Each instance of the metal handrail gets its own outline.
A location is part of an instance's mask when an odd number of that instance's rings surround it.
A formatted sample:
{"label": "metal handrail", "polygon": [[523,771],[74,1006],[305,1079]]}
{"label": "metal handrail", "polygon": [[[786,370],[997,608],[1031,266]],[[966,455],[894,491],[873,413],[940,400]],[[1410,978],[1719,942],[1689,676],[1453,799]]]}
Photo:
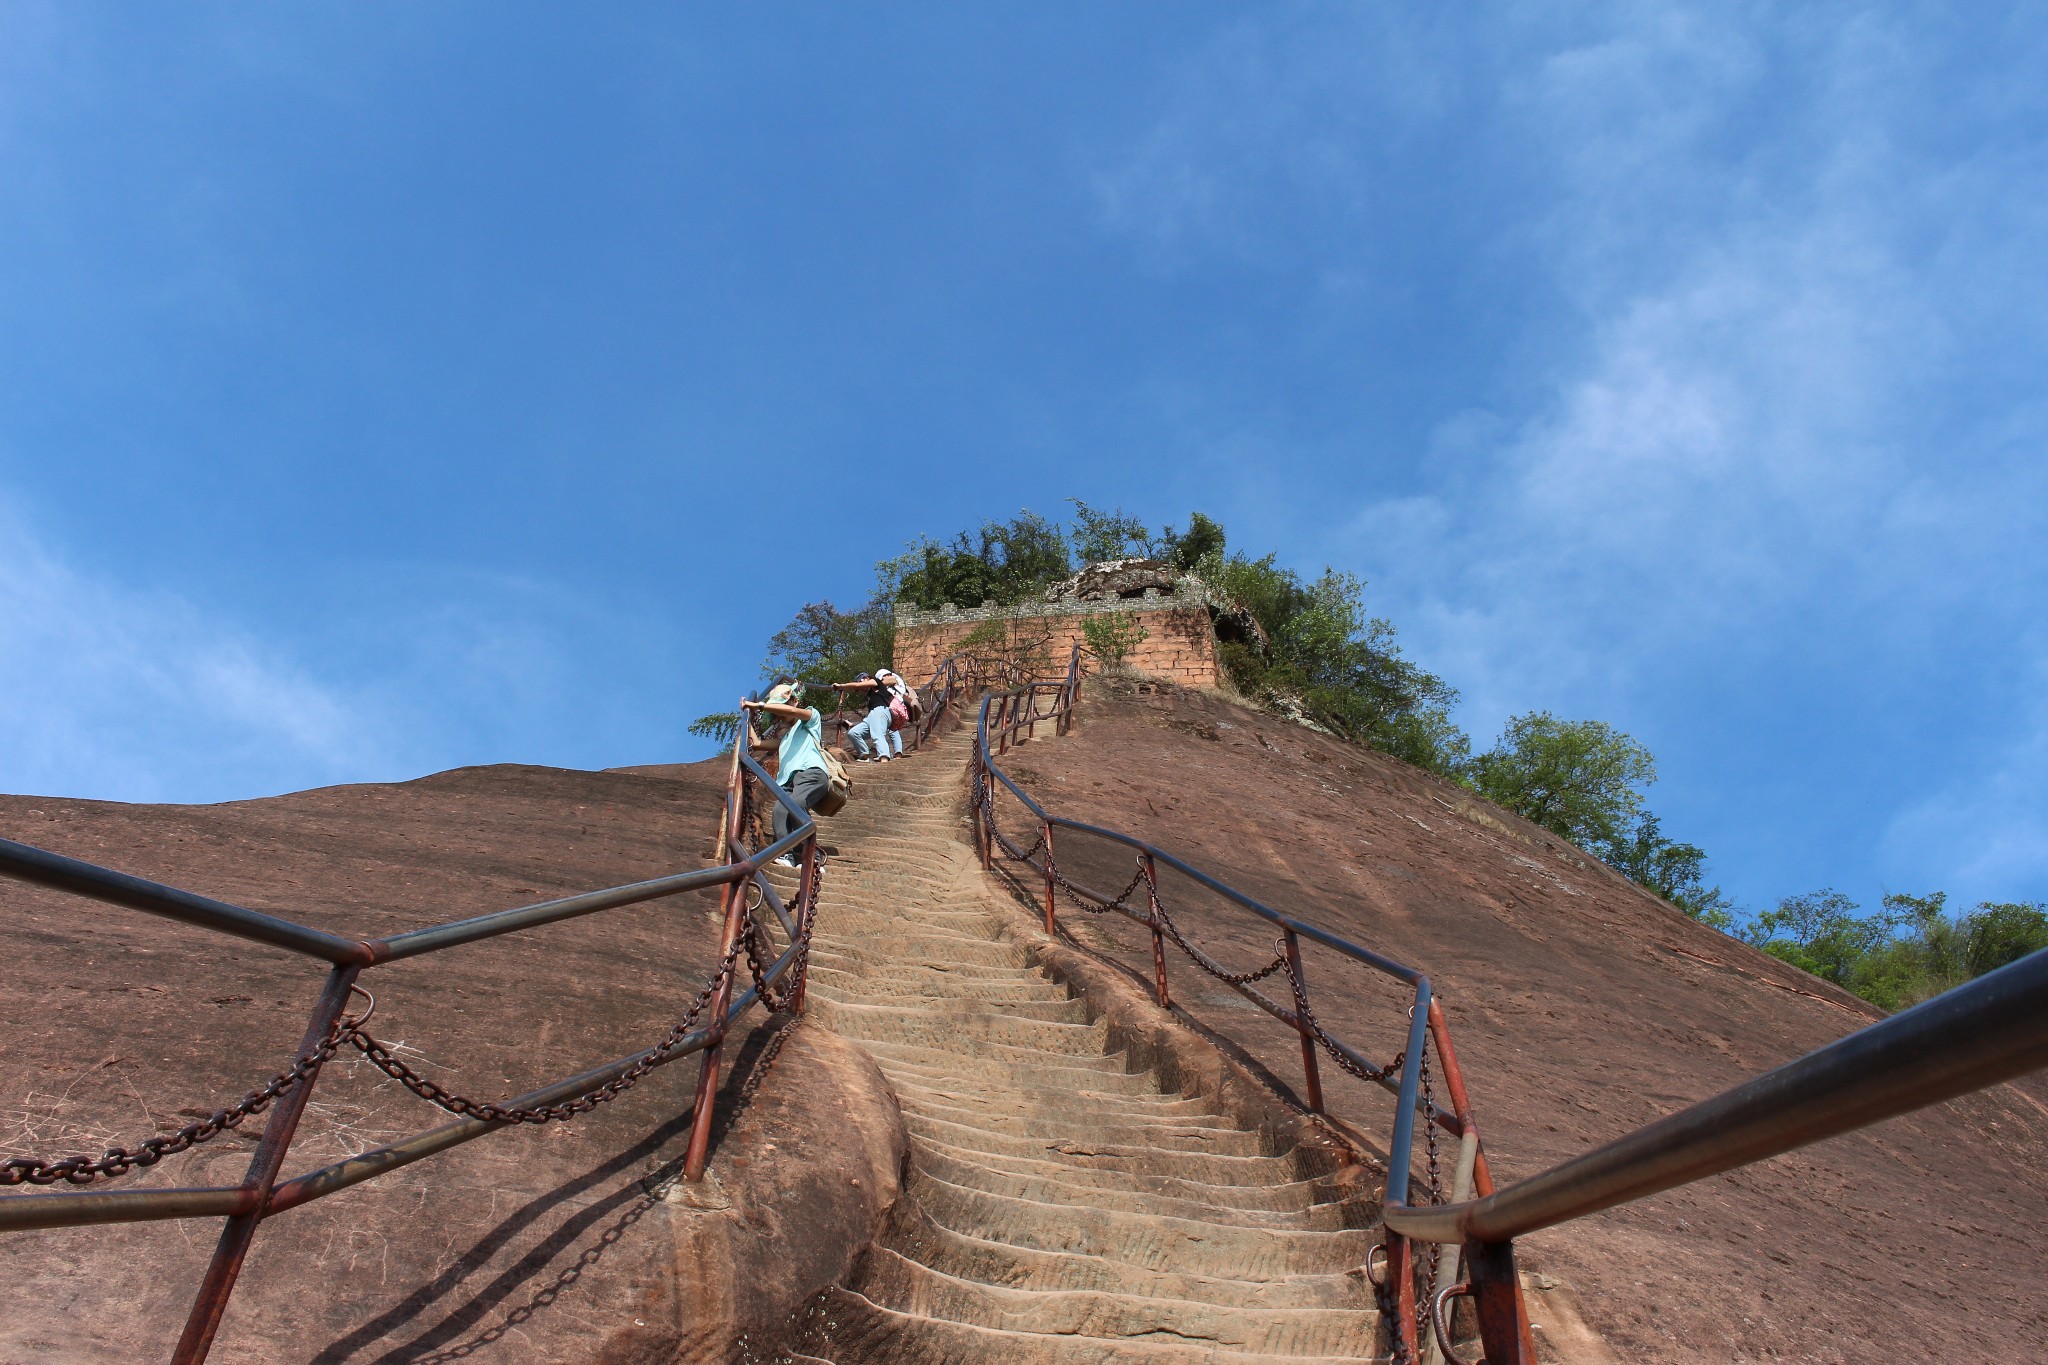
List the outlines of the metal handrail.
{"label": "metal handrail", "polygon": [[[1161,861],[1294,937],[1306,938],[1416,985],[1418,995],[1389,1152],[1389,1184],[1382,1212],[1388,1253],[1382,1283],[1404,1301],[1392,1322],[1397,1357],[1413,1357],[1410,1243],[1457,1245],[1468,1279],[1438,1281],[1428,1307],[1471,1296],[1487,1360],[1495,1365],[1535,1365],[1535,1347],[1513,1260],[1514,1238],[1750,1164],[2048,1067],[2048,948],[1504,1189],[1494,1190],[1480,1151],[1474,1169],[1477,1198],[1449,1204],[1409,1205],[1398,1172],[1407,1172],[1416,1115],[1474,1137],[1461,1075],[1423,975],[1260,903],[1132,835],[1051,815],[993,761],[1021,728],[1035,723],[1037,685],[984,701],[976,754],[980,781],[992,776],[1037,818],[1045,834],[1046,857],[1018,859],[1047,876],[1047,929],[1053,929],[1052,830],[1071,830],[1131,847],[1148,866]],[[1445,1116],[1407,1087],[1423,1048],[1425,1012],[1457,1113]],[[1059,877],[1066,890],[1141,922],[1148,917],[1110,898]],[[1078,685],[1072,671],[1054,708],[1063,729],[1070,724]],[[1248,986],[1226,982],[1284,1023],[1298,1017]],[[1426,1315],[1450,1357],[1441,1311]],[[992,856],[988,830],[977,831],[985,862]],[[1164,960],[1155,950],[1164,1005]],[[976,821],[987,820],[977,799]]]}
{"label": "metal handrail", "polygon": [[[1387,1268],[1382,1282],[1397,1356],[1418,1359],[1419,1317],[1408,1240],[1393,1224],[1391,1212],[1407,1204],[1417,1115],[1473,1144],[1477,1184],[1486,1192],[1492,1187],[1444,1016],[1425,973],[1319,927],[1274,909],[1150,843],[1123,832],[1051,814],[1004,771],[995,759],[1024,731],[1050,719],[1060,734],[1070,729],[1080,690],[1082,649],[1075,646],[1063,681],[1032,683],[982,698],[974,754],[976,844],[985,867],[992,867],[996,848],[1045,877],[1044,919],[1047,933],[1058,934],[1056,887],[1149,927],[1154,940],[1155,998],[1162,1008],[1170,1005],[1155,868],[1162,863],[1281,930],[1282,956],[1297,1002],[1291,1011],[1245,982],[1214,972],[1230,987],[1300,1035],[1309,1110],[1325,1113],[1316,1048],[1326,1049],[1345,1069],[1396,1094],[1383,1205],[1387,1212]],[[1314,1021],[1299,957],[1299,940],[1305,938],[1404,984],[1414,993],[1402,1054],[1393,1065],[1378,1067]],[[1149,904],[1145,912],[1068,879],[1055,868],[1053,849],[1055,830],[1092,835],[1136,852]],[[1039,821],[1042,842],[1029,851],[1011,850],[995,826],[990,779],[1009,791]],[[1435,1042],[1455,1107],[1441,1110],[1421,1092],[1430,1042]],[[1051,694],[1051,711],[1039,710],[1039,697]]]}
{"label": "metal handrail", "polygon": [[1410,1237],[1433,1242],[1506,1242],[1518,1236],[1765,1159],[2048,1066],[2048,950],[2041,950],[1542,1173],[1472,1202],[1419,1209],[1389,1210],[1388,1223]]}
{"label": "metal handrail", "polygon": [[[746,750],[746,726],[734,740],[720,817],[718,865],[415,929],[377,939],[353,939],[1,838],[0,874],[308,956],[331,964],[293,1064],[267,1090],[153,1148],[148,1144],[97,1174],[116,1175],[184,1149],[268,1107],[269,1117],[241,1186],[0,1195],[0,1231],[200,1217],[228,1219],[172,1359],[182,1365],[205,1360],[258,1225],[266,1219],[508,1126],[515,1120],[472,1113],[582,1112],[657,1067],[687,1056],[702,1055],[684,1174],[698,1180],[707,1157],[722,1045],[732,1026],[756,1005],[801,1011],[819,883],[815,822]],[[392,962],[715,885],[723,889],[722,959],[680,1027],[709,1006],[708,1020],[655,1046],[488,1107],[465,1101],[464,1117],[286,1181],[279,1177],[308,1098],[323,1065],[344,1039],[374,1042],[344,1010],[361,972]],[[758,887],[788,940],[772,963],[754,970],[754,983],[735,994],[736,961],[756,929],[742,886]],[[15,1159],[0,1168],[6,1183],[80,1182],[80,1162],[45,1163]],[[748,851],[761,788],[794,818],[791,833]],[[802,870],[793,915],[762,872],[771,859],[800,850]],[[927,705],[927,731],[957,695],[949,660],[936,706]],[[779,999],[763,998],[782,983]]]}

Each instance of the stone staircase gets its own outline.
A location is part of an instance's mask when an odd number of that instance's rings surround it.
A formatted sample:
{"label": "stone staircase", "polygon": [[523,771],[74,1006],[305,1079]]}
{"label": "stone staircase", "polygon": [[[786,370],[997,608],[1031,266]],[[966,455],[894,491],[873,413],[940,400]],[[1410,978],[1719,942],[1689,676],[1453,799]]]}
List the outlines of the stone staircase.
{"label": "stone staircase", "polygon": [[1377,1313],[1361,1274],[1377,1209],[1326,1184],[1331,1158],[1313,1149],[1268,1150],[1271,1139],[1237,1125],[1201,1098],[1172,1093],[1117,1051],[1086,1003],[1035,963],[1029,944],[1008,937],[1005,915],[962,832],[963,770],[973,732],[964,728],[904,761],[860,768],[855,801],[822,827],[831,858],[810,970],[811,1017],[870,1051],[899,1098],[910,1138],[910,1168],[892,1225],[849,1277],[806,1314],[797,1360],[908,1365],[1286,1362],[1330,1362],[1385,1358]]}

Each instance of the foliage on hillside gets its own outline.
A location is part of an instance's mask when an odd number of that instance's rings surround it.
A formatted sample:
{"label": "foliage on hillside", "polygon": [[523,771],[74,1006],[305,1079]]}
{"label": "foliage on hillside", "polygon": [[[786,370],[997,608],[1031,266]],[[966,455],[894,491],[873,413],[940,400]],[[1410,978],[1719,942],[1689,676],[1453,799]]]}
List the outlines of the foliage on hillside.
{"label": "foliage on hillside", "polygon": [[[1735,935],[1891,1010],[1913,1003],[2048,943],[2048,917],[2037,904],[1984,904],[1966,915],[1947,916],[1944,897],[1889,896],[1874,917],[1832,890],[1789,898],[1748,924],[1719,887],[1707,884],[1703,849],[1668,838],[1643,797],[1657,770],[1649,749],[1609,724],[1534,711],[1511,718],[1492,747],[1479,754],[1452,716],[1458,691],[1404,655],[1393,623],[1366,610],[1364,581],[1329,567],[1313,579],[1280,564],[1275,553],[1256,557],[1231,548],[1222,525],[1197,511],[1182,528],[1151,529],[1138,518],[1071,499],[1073,516],[1063,524],[1027,510],[942,541],[924,537],[877,566],[874,593],[857,609],[843,611],[828,601],[807,604],[771,639],[763,673],[823,682],[847,680],[891,662],[897,602],[923,609],[1021,606],[1089,564],[1131,558],[1163,561],[1202,580],[1227,613],[1219,631],[1220,659],[1231,685],[1253,704],[1436,772],[1578,845],[1694,919]],[[987,622],[963,644],[1014,670],[1042,672],[1055,665],[1019,613]],[[1136,641],[1135,624],[1106,616],[1089,635],[1091,652],[1112,665]],[[710,715],[692,733],[730,736],[733,717]]]}
{"label": "foliage on hillside", "polygon": [[2040,903],[1980,903],[1972,912],[1949,914],[1942,891],[1926,896],[1887,894],[1878,913],[1866,916],[1850,898],[1831,888],[1787,898],[1746,927],[1742,936],[1757,947],[1890,1011],[1910,1006],[2048,946],[2048,908]]}

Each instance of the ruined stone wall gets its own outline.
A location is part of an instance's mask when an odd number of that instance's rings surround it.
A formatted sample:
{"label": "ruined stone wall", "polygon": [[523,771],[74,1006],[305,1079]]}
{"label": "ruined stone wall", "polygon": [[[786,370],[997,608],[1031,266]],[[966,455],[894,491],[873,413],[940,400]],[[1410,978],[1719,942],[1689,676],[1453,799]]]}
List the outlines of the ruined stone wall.
{"label": "ruined stone wall", "polygon": [[[1087,647],[1081,624],[1090,616],[1120,611],[1129,613],[1146,634],[1125,659],[1127,669],[1194,687],[1213,688],[1221,682],[1216,640],[1205,594],[1194,584],[1170,595],[1149,589],[1142,597],[1030,602],[1003,609],[991,603],[975,609],[946,608],[930,613],[899,606],[896,613],[895,668],[907,679],[920,687],[973,630],[991,620],[1009,620],[1013,630],[1049,636],[1046,651],[1051,661],[1062,668],[1075,643]],[[1083,667],[1096,672],[1095,661],[1084,654]]]}

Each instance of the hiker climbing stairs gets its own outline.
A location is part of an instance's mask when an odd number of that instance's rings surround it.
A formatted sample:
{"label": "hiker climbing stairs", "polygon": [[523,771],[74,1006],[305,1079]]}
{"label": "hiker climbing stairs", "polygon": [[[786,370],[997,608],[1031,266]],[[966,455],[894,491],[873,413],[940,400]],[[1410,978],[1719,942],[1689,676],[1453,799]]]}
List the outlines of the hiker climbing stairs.
{"label": "hiker climbing stairs", "polygon": [[808,987],[813,1018],[871,1053],[899,1099],[910,1140],[909,1176],[891,1227],[848,1279],[807,1314],[802,1351],[837,1365],[1001,1361],[1008,1365],[1118,1362],[1355,1361],[1383,1356],[1377,1313],[1362,1278],[1376,1208],[1325,1185],[1329,1157],[1305,1148],[1271,1152],[1268,1138],[1235,1124],[1204,1099],[1171,1092],[1117,1051],[1086,1003],[1036,964],[1030,945],[1013,940],[958,821],[971,731],[961,729],[908,760],[861,770],[857,798],[823,832],[838,852],[828,865]]}

